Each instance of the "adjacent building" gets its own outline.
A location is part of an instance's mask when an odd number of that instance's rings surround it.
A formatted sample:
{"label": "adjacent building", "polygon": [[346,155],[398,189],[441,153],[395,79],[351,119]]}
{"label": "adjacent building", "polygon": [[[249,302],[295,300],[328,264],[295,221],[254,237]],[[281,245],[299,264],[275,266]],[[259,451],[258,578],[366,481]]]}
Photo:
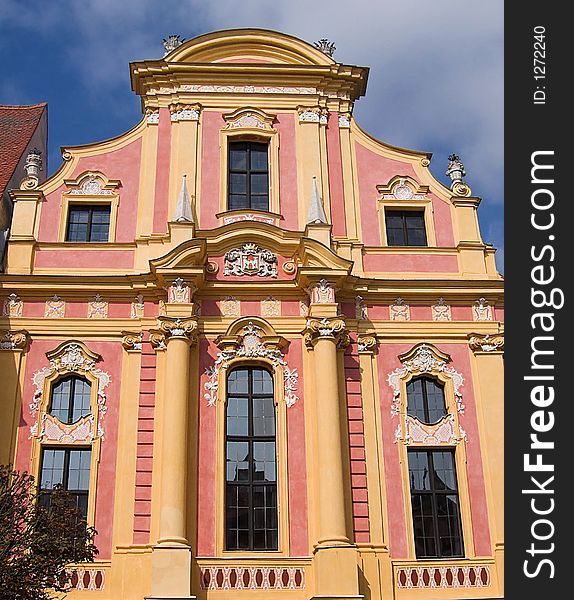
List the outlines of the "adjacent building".
{"label": "adjacent building", "polygon": [[74,588],[69,599],[338,599],[501,598],[503,585],[503,282],[495,267],[494,248],[482,241],[477,216],[479,201],[464,180],[464,167],[456,155],[449,157],[450,189],[434,178],[429,169],[430,154],[389,146],[363,131],[353,117],[353,103],[365,93],[368,68],[338,63],[328,40],[312,44],[271,30],[242,29],[211,33],[183,42],[176,35],[165,40],[165,57],[130,64],[132,88],[140,96],[143,117],[133,129],[115,139],[63,149],[63,166],[46,181],[27,182],[9,193],[14,206],[1,284],[1,345],[0,460],[36,475],[44,503],[57,482],[73,493],[88,522],[96,527],[99,555],[95,564],[71,566]]}

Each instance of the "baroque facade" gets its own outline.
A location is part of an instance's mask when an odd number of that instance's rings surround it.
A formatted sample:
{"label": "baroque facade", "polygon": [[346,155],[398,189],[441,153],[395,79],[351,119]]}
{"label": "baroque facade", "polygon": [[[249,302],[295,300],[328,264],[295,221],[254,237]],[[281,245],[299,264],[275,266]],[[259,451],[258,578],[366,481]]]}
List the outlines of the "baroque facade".
{"label": "baroque facade", "polygon": [[134,599],[339,598],[395,599],[503,597],[503,282],[495,267],[493,248],[482,241],[477,216],[479,201],[463,181],[464,169],[457,156],[449,157],[450,190],[429,172],[430,154],[389,146],[363,132],[352,116],[354,101],[365,93],[368,69],[337,62],[326,39],[315,45],[276,32],[246,29],[211,33],[186,42],[169,37],[163,59],[131,63],[132,88],[141,96],[143,118],[131,131],[108,141],[64,149],[62,167],[47,180],[11,191],[14,208],[1,287],[1,346],[0,461],[34,473],[44,502],[57,482],[73,492],[88,522],[96,527],[99,555],[95,564],[70,566],[74,588],[68,598]]}

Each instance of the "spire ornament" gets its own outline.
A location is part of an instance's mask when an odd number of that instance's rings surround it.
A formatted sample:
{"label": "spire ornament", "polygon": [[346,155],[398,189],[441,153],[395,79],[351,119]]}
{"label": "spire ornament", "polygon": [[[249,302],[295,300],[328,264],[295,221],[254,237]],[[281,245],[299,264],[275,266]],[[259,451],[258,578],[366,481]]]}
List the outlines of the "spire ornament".
{"label": "spire ornament", "polygon": [[174,222],[186,222],[194,224],[190,197],[187,188],[185,173],[182,178],[182,184],[176,206],[174,217]]}
{"label": "spire ornament", "polygon": [[312,184],[312,188],[307,217],[307,224],[313,224],[320,223],[327,224],[327,218],[324,209],[321,197],[320,198],[316,177],[313,175]]}

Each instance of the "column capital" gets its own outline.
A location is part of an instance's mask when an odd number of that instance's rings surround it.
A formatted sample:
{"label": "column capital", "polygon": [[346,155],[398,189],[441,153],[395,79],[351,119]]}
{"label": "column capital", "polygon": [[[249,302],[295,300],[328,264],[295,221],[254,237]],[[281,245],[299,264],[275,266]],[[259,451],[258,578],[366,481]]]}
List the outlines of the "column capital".
{"label": "column capital", "polygon": [[129,352],[132,351],[142,351],[143,333],[144,332],[122,331],[122,345],[125,350]]}
{"label": "column capital", "polygon": [[499,333],[482,335],[484,334],[473,333],[469,335],[469,341],[468,341],[470,349],[475,353],[502,353],[504,350],[504,332]]}
{"label": "column capital", "polygon": [[0,330],[0,350],[11,350],[24,352],[28,349],[30,338],[29,332],[25,330]]}
{"label": "column capital", "polygon": [[372,333],[373,334],[363,334],[358,337],[358,350],[359,354],[374,354],[377,349],[377,341],[376,334]]}
{"label": "column capital", "polygon": [[198,322],[196,318],[191,317],[183,318],[177,318],[164,316],[160,316],[158,319],[160,331],[165,335],[165,338],[168,342],[172,339],[185,339],[194,344],[197,339]]}
{"label": "column capital", "polygon": [[326,317],[322,318],[308,318],[306,327],[304,333],[305,344],[309,348],[313,347],[316,342],[321,339],[330,339],[334,341],[338,348],[345,348],[349,345],[350,341],[349,335],[346,329],[346,324],[343,318],[339,317],[335,317],[329,318]]}

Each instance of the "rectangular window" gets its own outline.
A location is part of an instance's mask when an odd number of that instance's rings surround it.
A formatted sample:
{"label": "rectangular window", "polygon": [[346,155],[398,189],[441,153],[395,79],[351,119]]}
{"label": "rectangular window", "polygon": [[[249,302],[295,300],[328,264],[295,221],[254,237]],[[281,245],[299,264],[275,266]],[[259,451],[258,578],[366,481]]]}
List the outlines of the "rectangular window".
{"label": "rectangular window", "polygon": [[83,517],[87,519],[91,455],[91,449],[51,448],[44,448],[42,451],[39,501],[44,507],[49,507],[51,502],[51,494],[55,485],[60,485],[74,497],[78,508]]}
{"label": "rectangular window", "polygon": [[269,211],[269,178],[268,155],[268,145],[264,143],[250,142],[230,142],[229,146],[228,163],[229,168],[228,179],[228,210],[251,209]]}
{"label": "rectangular window", "polygon": [[68,222],[66,236],[66,241],[79,242],[107,242],[109,238],[110,217],[111,209],[110,205],[69,205]]}
{"label": "rectangular window", "polygon": [[424,211],[409,211],[385,210],[385,217],[387,241],[388,246],[427,246],[427,241],[424,216]]}
{"label": "rectangular window", "polygon": [[459,500],[453,451],[417,451],[413,450],[408,452],[409,474],[416,558],[420,559],[435,558],[451,558],[463,556],[463,546]]}

